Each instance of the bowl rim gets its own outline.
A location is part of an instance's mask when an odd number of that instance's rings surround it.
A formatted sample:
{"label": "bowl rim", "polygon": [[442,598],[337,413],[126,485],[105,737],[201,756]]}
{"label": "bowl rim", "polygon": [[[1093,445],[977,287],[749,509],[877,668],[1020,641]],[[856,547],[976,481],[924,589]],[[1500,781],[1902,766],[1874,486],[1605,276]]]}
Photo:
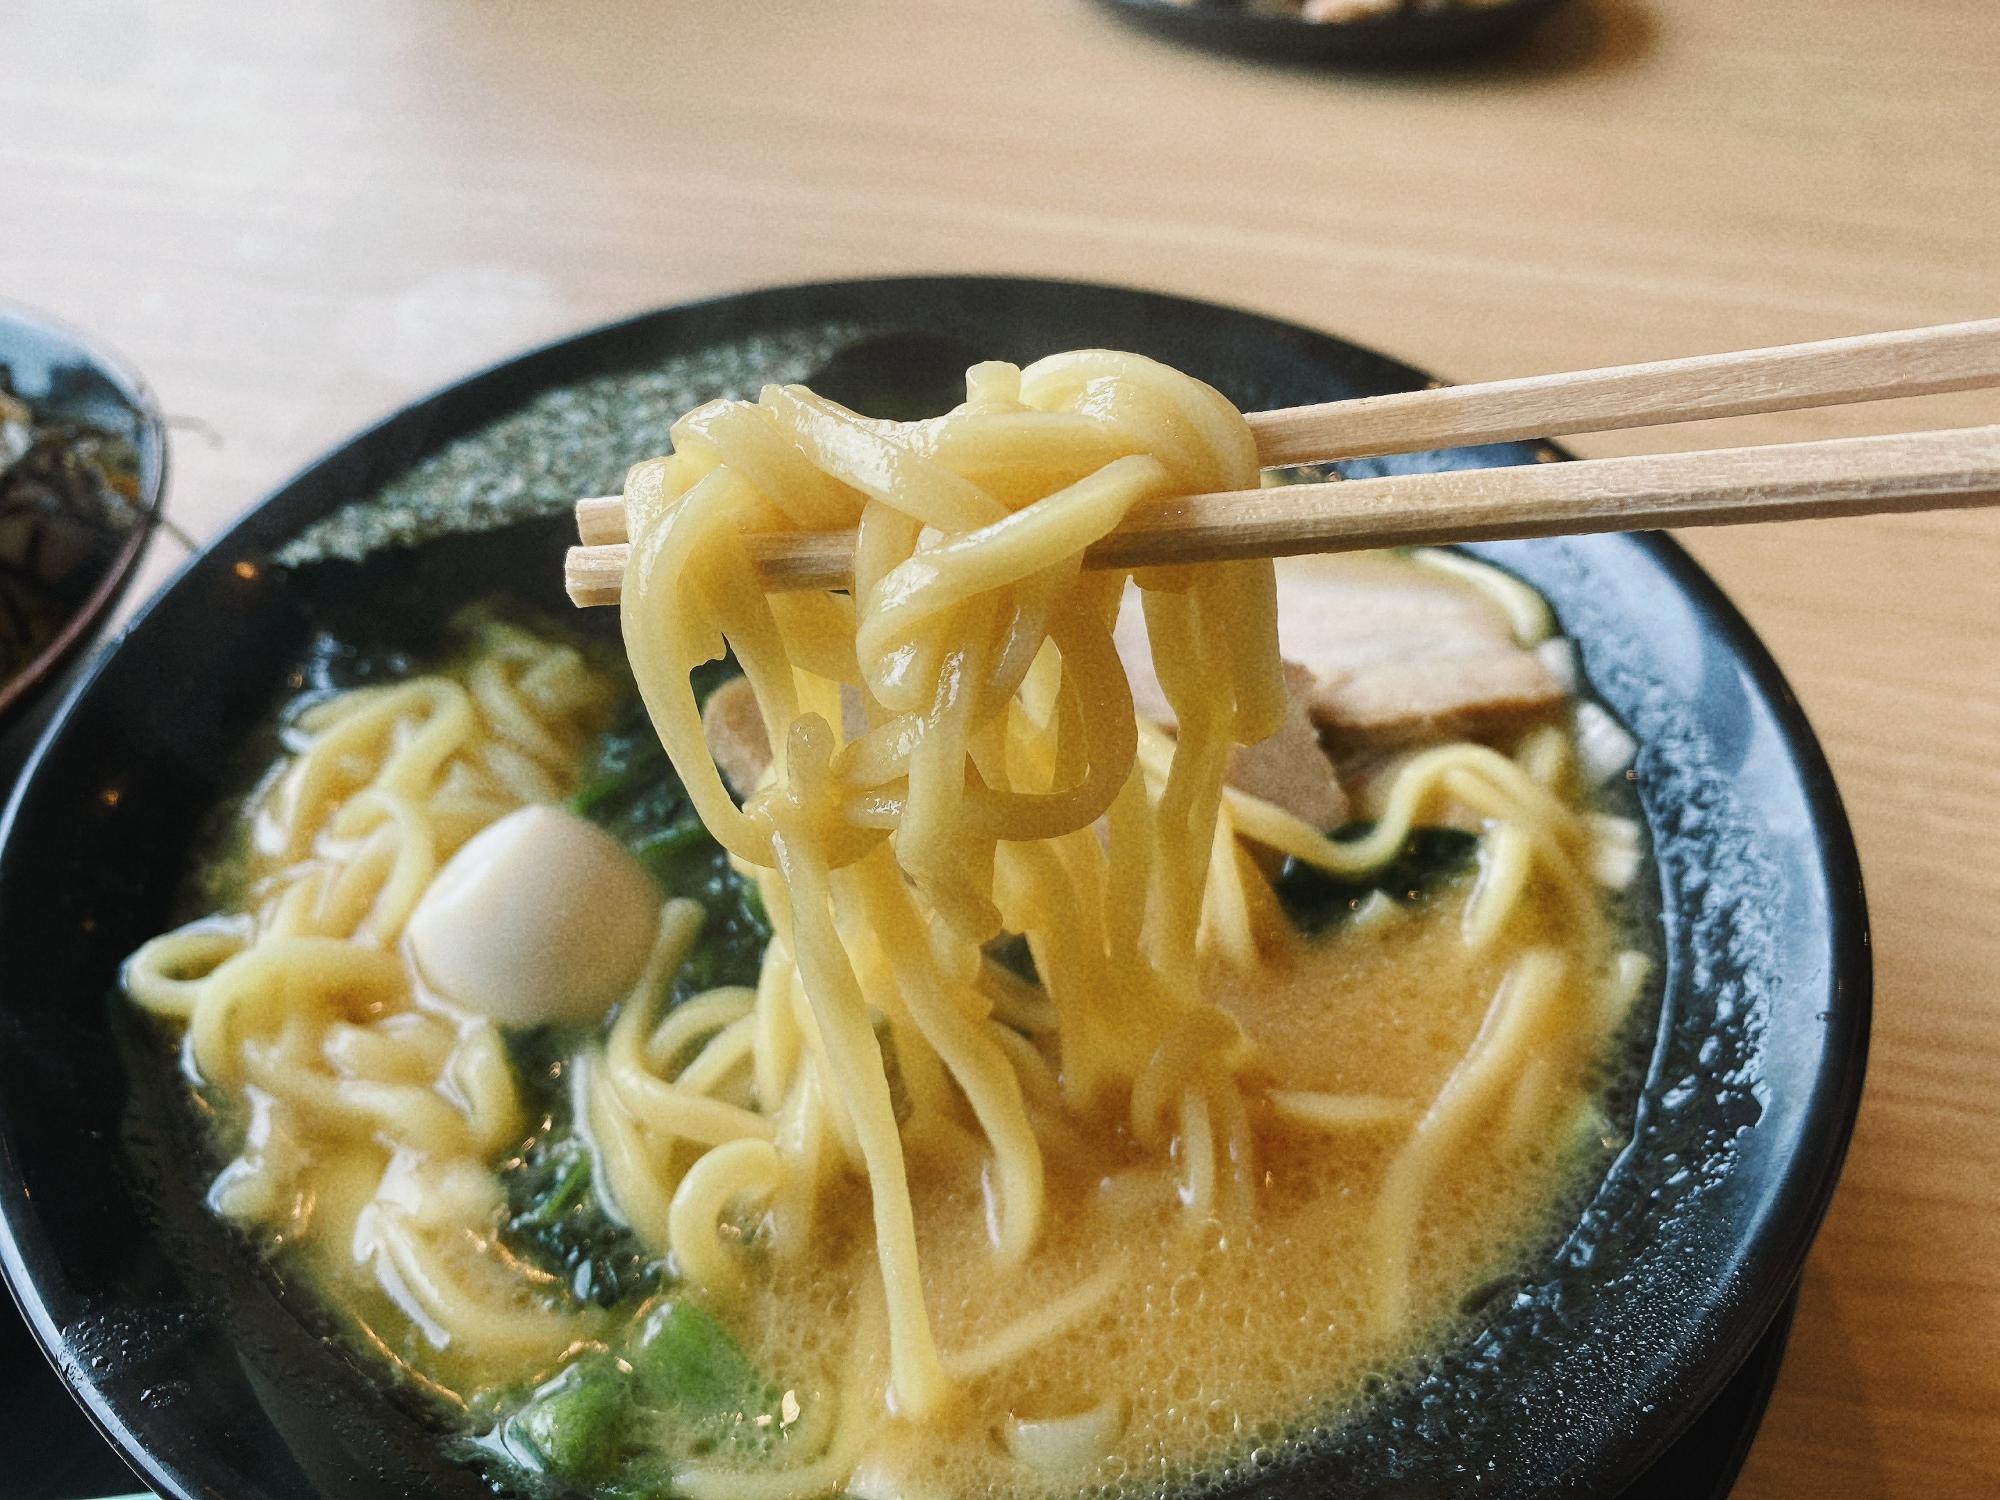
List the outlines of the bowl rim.
{"label": "bowl rim", "polygon": [[65,321],[20,303],[0,298],[0,323],[15,322],[66,344],[110,383],[133,413],[136,422],[135,445],[140,461],[140,510],[138,520],[114,552],[88,594],[45,645],[22,669],[0,683],[0,722],[40,692],[86,641],[95,635],[129,584],[163,519],[169,476],[169,435],[154,393],[135,365],[101,341]]}
{"label": "bowl rim", "polygon": [[[1757,1224],[1756,1278],[1737,1277],[1741,1298],[1703,1323],[1689,1323],[1659,1384],[1675,1396],[1617,1439],[1599,1444],[1589,1480],[1616,1495],[1656,1461],[1714,1400],[1785,1307],[1837,1187],[1861,1100],[1872,1018],[1873,967],[1865,891],[1852,829],[1823,748],[1775,659],[1740,611],[1685,549],[1664,531],[1626,534],[1664,570],[1707,628],[1722,638],[1771,712],[1810,818],[1817,871],[1827,890],[1828,997],[1820,1062],[1807,1087],[1799,1137]],[[1415,388],[1433,377],[1392,355],[1262,310],[1158,289],[1073,279],[977,274],[924,274],[778,282],[645,309],[538,343],[423,393],[334,444],[265,493],[176,570],[67,690],[20,772],[0,814],[0,864],[11,850],[17,821],[71,718],[129,636],[212,554],[269,546],[277,505],[341,460],[395,439],[398,426],[437,414],[445,418],[394,473],[555,386],[635,367],[630,359],[599,355],[670,321],[697,348],[704,317],[741,310],[771,321],[784,314],[827,318],[823,301],[863,289],[875,295],[970,288],[1117,297],[1166,312],[1193,307],[1247,316],[1274,335],[1299,334]],[[0,1149],[0,1272],[38,1343],[92,1420],[132,1466],[165,1495],[197,1500],[202,1476],[156,1460],[143,1438],[71,1357],[34,1269],[58,1264],[18,1178]],[[493,404],[526,369],[536,372],[520,392]],[[1570,456],[1555,444],[1539,444],[1558,457]]]}

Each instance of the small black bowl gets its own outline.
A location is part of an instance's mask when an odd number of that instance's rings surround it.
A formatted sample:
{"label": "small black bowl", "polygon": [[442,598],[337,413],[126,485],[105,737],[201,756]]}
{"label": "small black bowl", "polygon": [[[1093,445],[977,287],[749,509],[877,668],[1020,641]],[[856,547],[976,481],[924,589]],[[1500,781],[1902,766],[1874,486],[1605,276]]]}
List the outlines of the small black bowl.
{"label": "small black bowl", "polygon": [[[239,783],[241,754],[318,628],[421,644],[457,606],[498,589],[559,612],[564,515],[291,570],[271,560],[301,530],[539,395],[617,373],[836,324],[863,349],[839,367],[856,388],[936,380],[941,340],[1015,361],[1083,344],[1135,349],[1194,372],[1249,409],[1421,387],[1422,372],[1305,328],[1210,304],[1117,288],[1007,279],[921,278],[776,288],[652,313],[530,353],[407,407],[294,478],[197,559],[154,602],[65,704],[0,824],[0,1262],[35,1332],[97,1423],[163,1495],[231,1500],[466,1500],[490,1494],[478,1476],[449,1462],[426,1413],[384,1387],[202,1204],[212,1171],[169,1049],[114,989],[121,957],[168,922],[205,811]],[[1561,1239],[1469,1312],[1466,1336],[1291,1463],[1231,1491],[1234,1498],[1614,1496],[1692,1425],[1782,1313],[1838,1177],[1865,1066],[1871,976],[1860,874],[1830,774],[1795,700],[1743,620],[1676,545],[1662,536],[1593,536],[1475,547],[1543,591],[1576,641],[1594,690],[1642,741],[1634,789],[1653,842],[1638,901],[1662,926],[1663,971],[1646,1013],[1653,1023],[1621,1107],[1630,1142]],[[1354,472],[1527,463],[1558,456],[1540,445],[1510,444],[1367,461]],[[593,436],[611,474],[661,441],[656,425]],[[881,337],[912,329],[933,337],[902,374]]]}
{"label": "small black bowl", "polygon": [[1138,25],[1188,45],[1274,61],[1369,67],[1427,64],[1463,56],[1513,37],[1564,0],[1506,0],[1483,6],[1421,9],[1411,0],[1403,0],[1396,12],[1352,21],[1316,22],[1281,13],[1259,10],[1233,0],[1199,0],[1185,5],[1172,0],[1099,0]]}
{"label": "small black bowl", "polygon": [[167,438],[154,399],[142,378],[126,363],[72,328],[25,308],[0,303],[0,364],[10,368],[19,396],[40,414],[84,421],[129,439],[138,454],[140,487],[134,525],[104,563],[95,583],[65,624],[21,670],[0,681],[0,728],[10,728],[25,718],[100,627],[125,590],[160,520],[167,480]]}

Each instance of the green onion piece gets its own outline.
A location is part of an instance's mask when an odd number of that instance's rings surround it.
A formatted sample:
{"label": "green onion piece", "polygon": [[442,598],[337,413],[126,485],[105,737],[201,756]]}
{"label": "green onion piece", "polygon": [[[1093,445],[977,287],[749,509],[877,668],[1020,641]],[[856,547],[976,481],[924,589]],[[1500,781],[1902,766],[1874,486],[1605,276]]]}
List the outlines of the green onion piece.
{"label": "green onion piece", "polygon": [[530,1212],[521,1216],[519,1222],[523,1226],[546,1227],[553,1224],[578,1201],[591,1184],[591,1164],[588,1157],[579,1155],[566,1169],[553,1187]]}
{"label": "green onion piece", "polygon": [[711,1316],[687,1301],[668,1301],[644,1318],[638,1343],[629,1356],[638,1397],[644,1404],[691,1418],[708,1419],[740,1419],[760,1411],[769,1404],[769,1389],[736,1340]]}
{"label": "green onion piece", "polygon": [[620,1454],[620,1437],[630,1406],[625,1380],[613,1364],[574,1365],[560,1380],[536,1395],[512,1421],[513,1432],[549,1472],[586,1484],[604,1477],[616,1467]]}

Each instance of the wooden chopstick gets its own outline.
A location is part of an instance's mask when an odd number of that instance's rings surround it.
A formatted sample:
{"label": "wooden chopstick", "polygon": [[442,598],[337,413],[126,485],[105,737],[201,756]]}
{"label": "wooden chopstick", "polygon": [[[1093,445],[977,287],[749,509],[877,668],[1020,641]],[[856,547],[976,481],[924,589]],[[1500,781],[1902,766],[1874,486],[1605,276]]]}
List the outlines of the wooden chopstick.
{"label": "wooden chopstick", "polygon": [[1767,348],[1395,394],[1248,414],[1262,463],[1267,467],[1536,438],[2000,386],[2000,318]]}
{"label": "wooden chopstick", "polygon": [[[1404,545],[1961,508],[2000,504],[2000,425],[1947,431],[1475,470],[1450,471],[1186,496],[1137,509],[1120,528],[1088,551],[1087,567],[1129,567]],[[853,532],[756,534],[744,538],[761,580],[772,589],[838,588],[851,581]],[[629,548],[623,543],[570,548],[565,572],[569,596],[579,607],[617,603]]]}
{"label": "wooden chopstick", "polygon": [[[2000,318],[1917,329],[1316,404],[1247,414],[1263,466],[1276,467],[1459,446],[1940,393],[2000,385]],[[587,546],[628,540],[621,496],[580,499],[575,508],[580,541]]]}

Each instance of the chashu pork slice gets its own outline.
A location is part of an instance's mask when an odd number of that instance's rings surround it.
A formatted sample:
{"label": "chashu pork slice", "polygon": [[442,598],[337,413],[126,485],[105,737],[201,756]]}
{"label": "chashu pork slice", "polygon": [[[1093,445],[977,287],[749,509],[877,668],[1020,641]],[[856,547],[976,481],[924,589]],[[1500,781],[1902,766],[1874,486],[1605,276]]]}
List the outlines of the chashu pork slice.
{"label": "chashu pork slice", "polygon": [[1284,720],[1276,731],[1259,743],[1231,748],[1225,777],[1230,786],[1283,808],[1316,829],[1327,832],[1343,825],[1349,818],[1349,801],[1307,711],[1308,696],[1313,684],[1312,673],[1288,660],[1283,667],[1288,693]]}
{"label": "chashu pork slice", "polygon": [[[1289,660],[1283,664],[1289,700],[1281,727],[1263,741],[1231,749],[1225,778],[1231,786],[1283,808],[1318,830],[1331,830],[1347,822],[1350,804],[1307,710],[1316,681],[1312,672]],[[1114,630],[1114,638],[1127,670],[1138,716],[1172,733],[1178,722],[1152,664],[1137,590],[1129,587]]]}
{"label": "chashu pork slice", "polygon": [[711,692],[702,709],[702,724],[709,751],[728,786],[739,800],[750,797],[762,781],[772,762],[771,744],[749,679],[739,676],[723,682]]}
{"label": "chashu pork slice", "polygon": [[[1333,829],[1346,821],[1349,805],[1306,711],[1304,694],[1311,685],[1310,674],[1288,664],[1285,675],[1292,690],[1285,723],[1260,744],[1232,749],[1227,774],[1230,784],[1288,810],[1318,829]],[[717,687],[703,706],[703,730],[712,757],[738,799],[747,798],[762,782],[772,761],[769,739],[748,680],[738,677]],[[1171,730],[1174,719],[1143,649],[1143,633],[1136,658],[1144,666],[1132,683],[1140,715]],[[866,729],[857,696],[843,689],[844,731],[851,739]]]}
{"label": "chashu pork slice", "polygon": [[[1337,825],[1318,796],[1320,755],[1304,754],[1306,744],[1333,749],[1342,767],[1362,772],[1404,746],[1427,741],[1498,736],[1560,708],[1567,691],[1535,652],[1517,643],[1511,620],[1498,602],[1462,578],[1383,552],[1281,559],[1276,564],[1279,642],[1293,696],[1309,720],[1303,734],[1294,722],[1262,744],[1235,752],[1231,781],[1327,828]],[[1140,716],[1171,729],[1175,718],[1151,662],[1137,590],[1128,590],[1115,630]],[[1350,799],[1342,794],[1338,810],[1345,817]]]}
{"label": "chashu pork slice", "polygon": [[[1283,559],[1276,564],[1280,644],[1291,702],[1283,726],[1263,742],[1231,751],[1229,784],[1284,808],[1319,829],[1337,828],[1352,809],[1324,745],[1364,761],[1423,740],[1499,735],[1560,708],[1567,692],[1536,653],[1517,643],[1509,617],[1498,603],[1464,580],[1390,555],[1365,553]],[[747,681],[736,679],[717,689],[704,707],[704,730],[716,762],[739,798],[756,789],[770,763],[771,751]],[[1139,716],[1172,732],[1176,719],[1151,663],[1137,590],[1129,588],[1114,631]],[[844,703],[844,719],[859,721],[858,703]],[[866,726],[850,721],[849,736]]]}
{"label": "chashu pork slice", "polygon": [[1280,645],[1285,658],[1306,667],[1314,681],[1306,691],[1306,708],[1314,722],[1338,748],[1388,748],[1425,740],[1494,737],[1553,711],[1565,702],[1565,690],[1534,651],[1517,643],[1509,617],[1497,602],[1459,578],[1379,554],[1288,558],[1276,564]]}
{"label": "chashu pork slice", "polygon": [[[703,706],[702,725],[709,752],[727,784],[741,802],[760,787],[773,759],[769,736],[749,680],[740,676],[728,679],[713,690]],[[841,689],[842,733],[849,741],[866,732],[868,726],[859,691],[844,684]]]}

